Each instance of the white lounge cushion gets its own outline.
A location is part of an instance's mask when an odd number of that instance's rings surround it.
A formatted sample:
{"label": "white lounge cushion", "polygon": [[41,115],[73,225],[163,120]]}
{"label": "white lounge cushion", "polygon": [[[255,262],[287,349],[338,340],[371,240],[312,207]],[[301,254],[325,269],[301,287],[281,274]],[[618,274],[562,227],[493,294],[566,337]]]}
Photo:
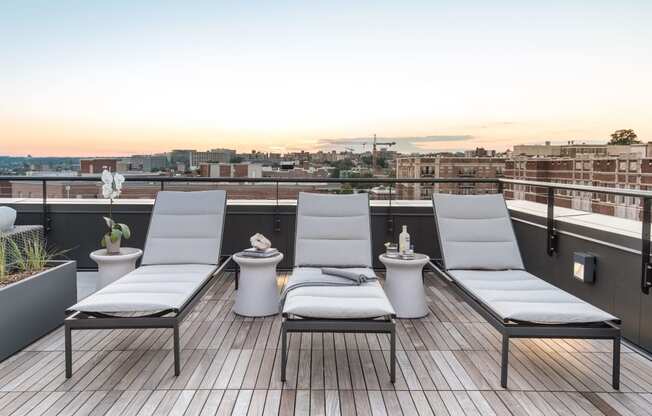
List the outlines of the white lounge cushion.
{"label": "white lounge cushion", "polygon": [[364,193],[349,195],[337,195],[306,193],[299,193],[297,214],[295,266],[318,266],[353,267],[357,266],[372,267],[371,248],[371,236],[368,194]]}
{"label": "white lounge cushion", "polygon": [[[396,314],[379,282],[376,280],[356,286],[301,287],[288,292],[282,312],[308,318],[339,319],[361,319],[374,318]],[[319,268],[295,268],[289,280],[298,277],[303,279],[313,277],[319,279],[321,272]],[[346,268],[350,271],[368,276],[375,276],[374,271],[368,268]]]}
{"label": "white lounge cushion", "polygon": [[70,308],[70,310],[85,312],[116,313],[141,312],[152,313],[170,309],[177,310],[182,307],[212,274],[215,269],[214,265],[180,264],[178,265],[160,265],[142,266],[86,298]]}
{"label": "white lounge cushion", "polygon": [[503,319],[548,324],[587,323],[616,320],[617,318],[537,277],[523,270],[506,270],[498,271],[476,270],[448,270],[449,274],[477,298],[494,311]]}
{"label": "white lounge cushion", "polygon": [[480,269],[491,270],[524,269],[523,264],[509,214],[502,194],[476,195],[456,195],[434,194],[433,201],[442,255],[446,269]]}
{"label": "white lounge cushion", "polygon": [[153,211],[141,265],[163,264],[218,264],[226,206],[226,192],[222,190],[196,191],[191,192],[163,191],[158,193]]}

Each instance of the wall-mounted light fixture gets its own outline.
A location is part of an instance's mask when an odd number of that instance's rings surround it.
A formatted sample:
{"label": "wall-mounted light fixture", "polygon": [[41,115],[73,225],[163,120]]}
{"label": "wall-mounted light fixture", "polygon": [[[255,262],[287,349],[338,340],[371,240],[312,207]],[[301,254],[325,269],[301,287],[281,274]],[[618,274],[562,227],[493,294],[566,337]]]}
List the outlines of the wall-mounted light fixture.
{"label": "wall-mounted light fixture", "polygon": [[573,274],[574,278],[581,281],[585,283],[594,283],[595,278],[596,262],[596,256],[590,253],[585,253],[577,252],[574,253]]}

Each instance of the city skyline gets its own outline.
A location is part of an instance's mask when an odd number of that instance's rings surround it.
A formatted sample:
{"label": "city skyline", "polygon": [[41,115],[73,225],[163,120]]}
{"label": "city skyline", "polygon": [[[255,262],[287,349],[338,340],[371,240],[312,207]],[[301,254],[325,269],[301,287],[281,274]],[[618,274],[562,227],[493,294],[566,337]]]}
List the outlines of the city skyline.
{"label": "city skyline", "polygon": [[162,152],[176,148],[208,149],[216,147],[281,152],[341,149],[374,135],[398,141],[395,151],[450,151],[483,147],[503,151],[515,144],[574,141],[606,142],[613,131],[632,127],[643,141],[652,140],[652,119],[650,112],[652,56],[649,52],[651,6],[649,2],[559,1],[531,5],[520,2],[404,2],[307,4],[296,2],[260,3],[194,2],[174,5],[157,2],[28,2],[8,1],[0,5],[0,42],[4,53],[0,58],[0,154],[46,156],[117,156]]}

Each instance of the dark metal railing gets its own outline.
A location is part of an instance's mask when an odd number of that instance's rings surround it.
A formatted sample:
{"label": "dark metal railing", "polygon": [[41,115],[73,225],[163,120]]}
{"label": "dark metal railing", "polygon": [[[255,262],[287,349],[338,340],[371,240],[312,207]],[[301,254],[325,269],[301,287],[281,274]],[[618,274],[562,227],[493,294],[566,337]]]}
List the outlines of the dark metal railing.
{"label": "dark metal railing", "polygon": [[566,190],[595,193],[640,198],[642,202],[641,260],[642,261],[641,272],[641,291],[646,294],[649,294],[652,287],[652,265],[650,261],[651,248],[650,239],[651,235],[652,205],[652,191],[618,188],[588,186],[535,181],[503,179],[498,179],[502,184],[520,185],[547,188],[547,252],[550,257],[556,252],[557,235],[554,223],[554,212],[555,190]]}
{"label": "dark metal railing", "polygon": [[[137,182],[160,183],[160,190],[164,190],[167,183],[229,183],[252,184],[260,183],[275,184],[275,231],[280,231],[279,200],[279,184],[330,184],[387,185],[389,189],[388,196],[389,217],[387,226],[390,233],[394,228],[391,211],[394,198],[393,189],[399,184],[495,184],[497,192],[502,193],[507,185],[519,185],[545,189],[547,193],[547,255],[553,256],[557,249],[557,232],[554,219],[555,191],[562,190],[596,193],[638,198],[642,199],[642,231],[641,252],[642,256],[641,289],[643,293],[649,294],[652,283],[652,266],[650,262],[651,246],[650,242],[652,214],[652,191],[567,184],[548,182],[495,178],[331,178],[255,178],[189,177],[151,176],[125,176],[126,182]],[[42,182],[42,217],[45,234],[49,231],[47,188],[47,182],[99,182],[98,177],[79,176],[67,177],[17,176],[0,176],[0,181]]]}

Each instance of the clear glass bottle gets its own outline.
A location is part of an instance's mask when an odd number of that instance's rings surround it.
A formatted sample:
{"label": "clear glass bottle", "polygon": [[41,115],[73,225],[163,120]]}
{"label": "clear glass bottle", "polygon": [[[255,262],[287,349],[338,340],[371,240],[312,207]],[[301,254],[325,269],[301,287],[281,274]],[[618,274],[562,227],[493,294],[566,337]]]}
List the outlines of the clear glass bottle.
{"label": "clear glass bottle", "polygon": [[407,231],[407,227],[408,226],[404,225],[402,227],[402,231],[399,236],[399,252],[400,254],[404,254],[410,247],[410,236],[408,232]]}

